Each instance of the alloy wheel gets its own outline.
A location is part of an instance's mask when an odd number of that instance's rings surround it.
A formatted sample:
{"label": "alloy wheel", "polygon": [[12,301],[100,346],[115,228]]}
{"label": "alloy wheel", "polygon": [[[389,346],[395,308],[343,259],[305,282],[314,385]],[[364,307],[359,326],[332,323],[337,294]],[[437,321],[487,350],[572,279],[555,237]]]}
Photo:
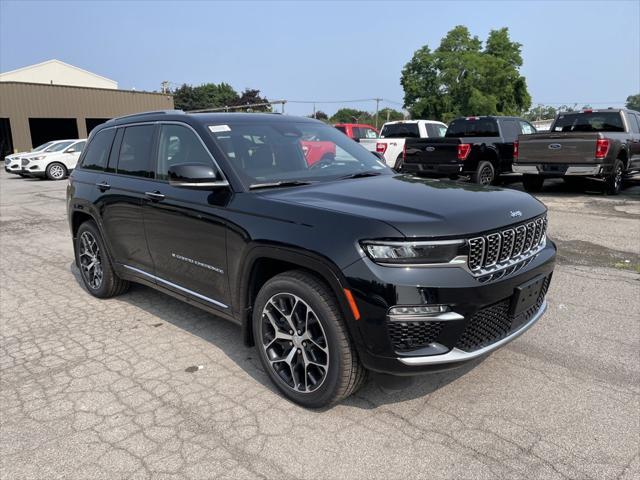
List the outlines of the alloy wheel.
{"label": "alloy wheel", "polygon": [[262,311],[261,344],[269,364],[276,376],[284,385],[298,393],[310,393],[318,389],[325,381],[329,365],[329,352],[326,333],[317,315],[307,303],[296,295],[289,293],[278,293],[270,298]]}
{"label": "alloy wheel", "polygon": [[49,170],[51,177],[52,177],[57,180],[61,179],[64,177],[65,171],[64,173],[64,168],[60,165],[55,164],[57,165],[52,165]]}
{"label": "alloy wheel", "polygon": [[493,178],[493,174],[492,169],[489,165],[483,167],[480,173],[480,184],[483,185],[488,185],[492,182]]}
{"label": "alloy wheel", "polygon": [[104,274],[102,265],[100,248],[94,236],[90,232],[86,231],[80,235],[80,243],[79,258],[82,275],[89,287],[94,290],[99,288],[102,284]]}
{"label": "alloy wheel", "polygon": [[614,173],[614,191],[619,191],[621,187],[623,174],[623,170],[621,165],[618,165]]}

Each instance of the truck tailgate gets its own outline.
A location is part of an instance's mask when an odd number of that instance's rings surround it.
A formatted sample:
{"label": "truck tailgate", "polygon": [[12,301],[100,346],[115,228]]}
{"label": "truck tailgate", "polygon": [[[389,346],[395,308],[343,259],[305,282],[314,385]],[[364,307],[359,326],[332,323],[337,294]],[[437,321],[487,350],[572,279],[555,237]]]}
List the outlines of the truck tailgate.
{"label": "truck tailgate", "polygon": [[519,147],[518,164],[537,163],[576,164],[595,163],[596,140],[601,136],[597,133],[575,133],[547,133],[524,135],[519,136]]}
{"label": "truck tailgate", "polygon": [[458,146],[461,142],[459,138],[429,138],[425,139],[407,139],[406,143],[404,164],[458,164],[457,154]]}

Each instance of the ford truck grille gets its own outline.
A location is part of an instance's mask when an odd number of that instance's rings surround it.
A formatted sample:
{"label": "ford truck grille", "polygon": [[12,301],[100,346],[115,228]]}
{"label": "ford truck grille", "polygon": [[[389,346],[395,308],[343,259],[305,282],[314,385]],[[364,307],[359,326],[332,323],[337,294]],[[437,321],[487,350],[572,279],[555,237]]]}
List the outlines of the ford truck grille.
{"label": "ford truck grille", "polygon": [[522,225],[481,236],[472,238],[468,240],[469,247],[468,264],[469,269],[475,274],[484,274],[523,260],[536,254],[543,245],[546,233],[547,223],[546,214]]}

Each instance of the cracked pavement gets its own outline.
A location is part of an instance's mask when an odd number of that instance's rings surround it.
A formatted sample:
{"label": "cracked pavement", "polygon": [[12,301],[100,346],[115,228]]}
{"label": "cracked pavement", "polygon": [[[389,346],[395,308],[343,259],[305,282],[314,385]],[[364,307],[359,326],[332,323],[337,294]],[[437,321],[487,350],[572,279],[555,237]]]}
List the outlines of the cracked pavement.
{"label": "cracked pavement", "polygon": [[0,477],[4,479],[197,479],[216,478],[393,479],[397,478],[464,479],[640,479],[640,275],[636,266],[640,257],[640,182],[617,197],[569,191],[561,182],[551,183],[539,197],[550,209],[550,234],[562,250],[548,297],[549,311],[533,329],[482,361],[454,371],[406,380],[372,379],[357,394],[329,410],[307,411],[285,400],[272,387],[253,350],[242,345],[239,327],[146,287],[134,286],[129,293],[111,300],[97,300],[83,290],[75,267],[65,210],[65,183],[23,179],[1,172],[0,179]]}

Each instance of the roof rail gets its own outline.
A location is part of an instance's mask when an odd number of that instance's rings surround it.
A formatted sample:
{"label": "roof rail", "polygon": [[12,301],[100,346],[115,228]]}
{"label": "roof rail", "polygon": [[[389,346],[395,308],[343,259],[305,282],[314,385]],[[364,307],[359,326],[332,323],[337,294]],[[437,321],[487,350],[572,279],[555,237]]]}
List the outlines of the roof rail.
{"label": "roof rail", "polygon": [[134,117],[163,114],[182,114],[185,112],[182,110],[175,109],[173,110],[164,110],[150,111],[137,113],[116,117],[109,119],[106,123],[112,122],[123,119]]}

